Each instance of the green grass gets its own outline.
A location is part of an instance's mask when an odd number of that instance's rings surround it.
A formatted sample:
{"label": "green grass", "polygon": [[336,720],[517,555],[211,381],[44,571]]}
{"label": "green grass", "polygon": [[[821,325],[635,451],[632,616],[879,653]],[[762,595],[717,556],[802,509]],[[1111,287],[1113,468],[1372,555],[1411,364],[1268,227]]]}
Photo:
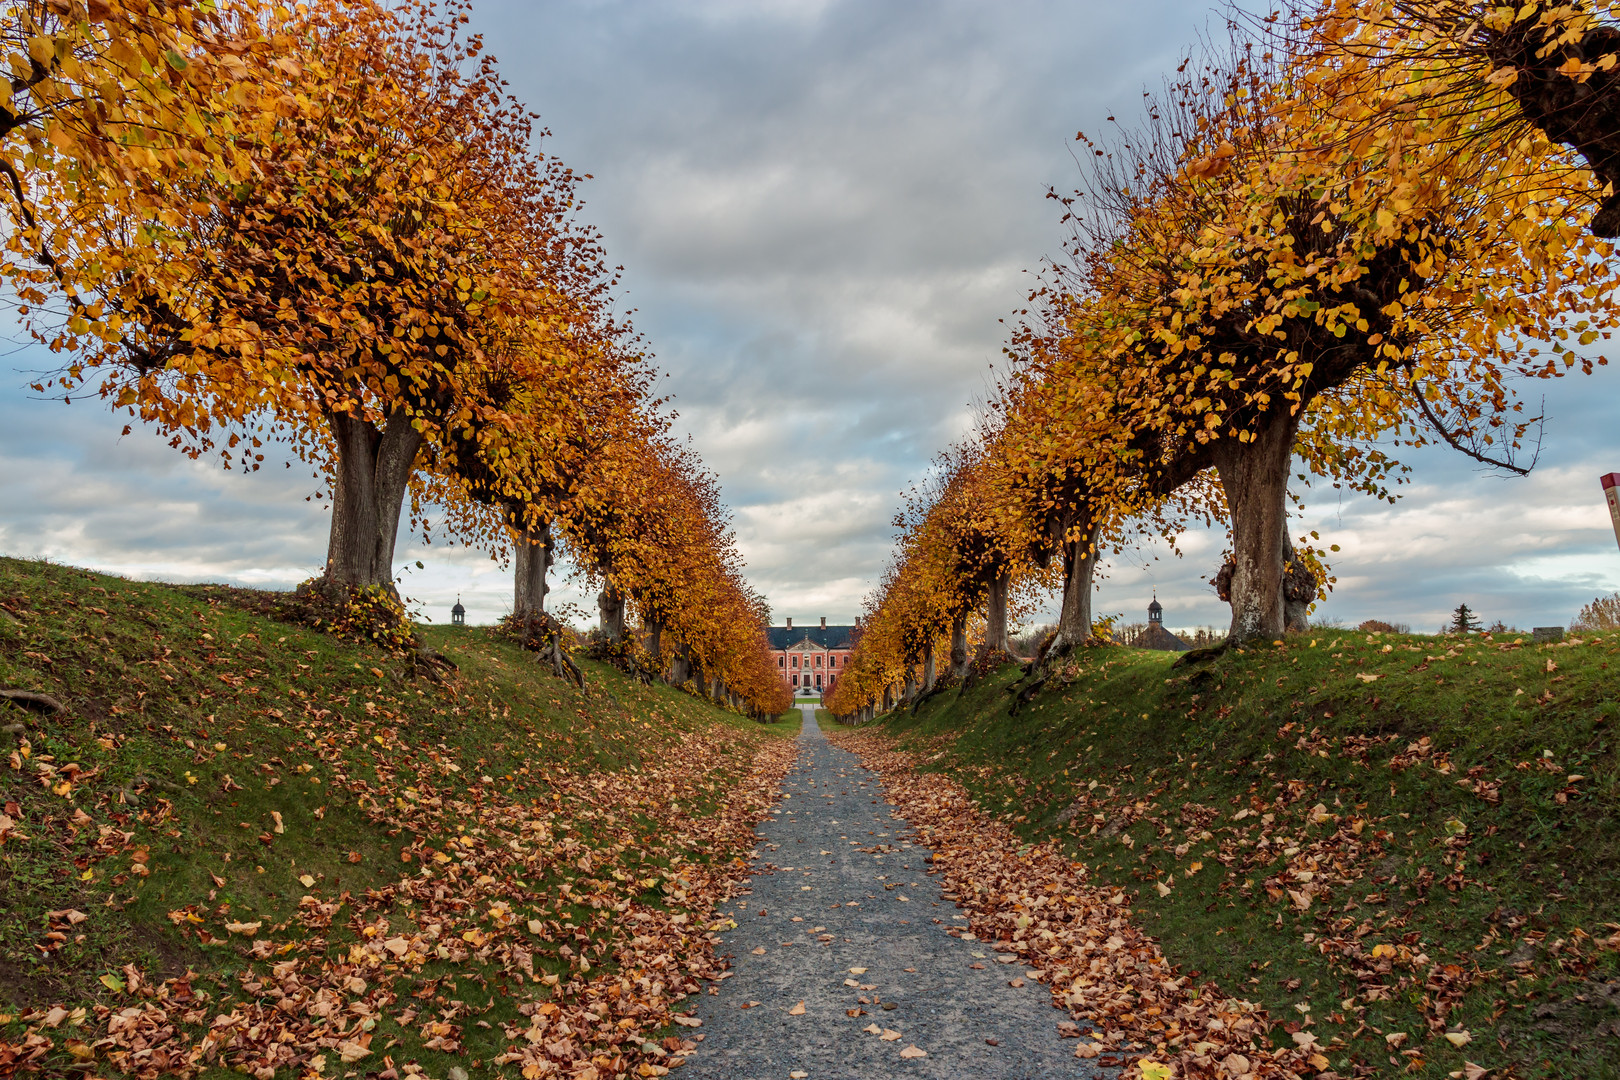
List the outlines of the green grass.
{"label": "green grass", "polygon": [[[564,887],[634,890],[622,883],[652,882],[638,901],[684,911],[678,868],[736,854],[691,848],[655,813],[567,805],[561,799],[587,776],[651,777],[678,745],[694,755],[692,772],[668,793],[685,819],[711,816],[748,772],[752,747],[793,733],[790,724],[759,725],[664,685],[647,686],[589,661],[582,692],[483,628],[424,629],[425,640],[460,666],[447,682],[430,679],[396,656],[253,615],[232,604],[233,590],[134,582],[45,563],[0,559],[0,603],[17,617],[0,617],[0,687],[50,693],[69,707],[65,713],[39,716],[0,702],[0,722],[25,727],[0,739],[0,806],[15,827],[0,840],[0,1041],[23,1038],[29,1009],[121,1007],[128,964],[150,981],[185,977],[192,990],[218,1003],[252,1000],[264,966],[224,924],[258,921],[295,939],[293,956],[337,956],[366,939],[361,917],[412,915],[398,885],[437,850],[443,862],[472,867],[504,833],[489,818],[503,807],[544,811],[555,833],[597,860],[589,874],[560,861],[537,880],[504,880],[497,886],[557,926],[556,941],[535,946],[535,971],[568,976],[566,941],[606,966],[626,936],[614,913]],[[416,977],[430,999],[473,1002],[487,1028],[467,1020],[461,1054],[425,1049],[419,1027],[385,1015],[375,1033],[400,1063],[414,1059],[435,1076],[497,1054],[524,993],[487,957],[428,963]],[[308,894],[347,904],[355,914],[305,934]],[[71,1066],[72,1020],[45,1065]]]}
{"label": "green grass", "polygon": [[[1189,667],[1171,668],[1174,655],[1115,648],[1079,653],[1066,673],[1014,717],[1007,713],[1017,669],[1007,668],[963,697],[950,693],[886,720],[887,731],[970,788],[983,808],[1008,820],[1028,839],[1053,838],[1089,865],[1095,880],[1135,889],[1135,910],[1174,964],[1269,1007],[1279,1044],[1306,1024],[1340,1074],[1458,1076],[1466,1061],[1523,1077],[1620,1076],[1620,779],[1615,750],[1620,635],[1544,647],[1516,637],[1457,639],[1322,631]],[[1461,1049],[1443,1036],[1470,1037]]]}

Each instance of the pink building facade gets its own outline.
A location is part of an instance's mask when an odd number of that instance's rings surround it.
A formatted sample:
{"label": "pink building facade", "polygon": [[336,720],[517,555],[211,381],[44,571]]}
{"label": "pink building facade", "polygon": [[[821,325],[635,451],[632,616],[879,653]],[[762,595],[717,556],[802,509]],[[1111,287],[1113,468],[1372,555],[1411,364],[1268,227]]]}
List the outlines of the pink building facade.
{"label": "pink building facade", "polygon": [[768,627],[769,644],[784,685],[798,696],[826,694],[849,660],[854,644],[856,626],[828,626],[825,618],[821,618],[819,626],[795,627],[791,618],[784,627]]}

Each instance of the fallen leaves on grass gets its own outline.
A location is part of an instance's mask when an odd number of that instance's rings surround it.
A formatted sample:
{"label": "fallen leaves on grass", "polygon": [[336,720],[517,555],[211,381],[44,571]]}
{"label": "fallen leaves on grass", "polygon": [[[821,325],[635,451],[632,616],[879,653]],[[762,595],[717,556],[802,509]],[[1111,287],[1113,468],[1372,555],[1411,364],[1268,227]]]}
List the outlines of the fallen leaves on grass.
{"label": "fallen leaves on grass", "polygon": [[[460,1054],[466,1025],[500,1030],[505,1046],[489,1063],[527,1077],[661,1075],[670,1067],[642,1050],[648,1034],[671,1023],[696,1028],[702,1021],[671,1010],[724,966],[714,953],[715,906],[747,880],[746,855],[796,750],[789,740],[744,741],[721,729],[675,733],[635,772],[548,771],[549,798],[522,800],[488,783],[470,783],[440,749],[415,745],[386,709],[369,710],[364,731],[310,705],[293,721],[324,760],[331,786],[355,800],[375,825],[405,838],[403,876],[362,891],[322,894],[313,875],[297,876],[306,893],[287,922],[242,918],[199,901],[170,913],[176,934],[236,950],[219,954],[243,993],[216,996],[193,990],[187,978],[150,981],[131,964],[101,982],[118,1001],[73,1009],[60,1004],[21,1011],[22,1032],[0,1038],[0,1075],[57,1070],[62,1053],[141,1080],[227,1069],[258,1077],[299,1072],[325,1059],[355,1065],[378,1058],[372,1028],[390,1015],[417,1030],[423,1049]],[[492,1025],[476,1016],[490,1006],[459,1002],[421,1018],[399,1004],[437,986],[426,965],[476,965],[508,981],[520,1020]],[[150,854],[129,831],[102,822],[99,858],[129,854],[131,874],[146,872]],[[72,909],[51,922],[67,927],[91,917]],[[79,773],[79,816],[93,802]],[[38,770],[41,784],[55,782],[63,769]],[[145,816],[161,821],[169,812],[161,800]],[[270,813],[277,834],[286,828],[279,811]],[[96,807],[109,815],[119,809],[108,798]],[[690,810],[722,794],[707,813]],[[350,851],[347,863],[366,861],[362,851]]]}

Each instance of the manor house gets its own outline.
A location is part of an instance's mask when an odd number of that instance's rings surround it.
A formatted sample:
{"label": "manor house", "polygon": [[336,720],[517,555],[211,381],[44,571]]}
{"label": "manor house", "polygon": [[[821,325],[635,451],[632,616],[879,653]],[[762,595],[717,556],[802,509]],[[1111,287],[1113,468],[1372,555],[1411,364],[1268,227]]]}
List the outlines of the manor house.
{"label": "manor house", "polygon": [[854,644],[856,625],[828,625],[823,616],[819,626],[795,628],[791,618],[787,619],[785,627],[768,627],[769,644],[783,680],[796,694],[819,693],[830,690],[837,676],[847,663]]}

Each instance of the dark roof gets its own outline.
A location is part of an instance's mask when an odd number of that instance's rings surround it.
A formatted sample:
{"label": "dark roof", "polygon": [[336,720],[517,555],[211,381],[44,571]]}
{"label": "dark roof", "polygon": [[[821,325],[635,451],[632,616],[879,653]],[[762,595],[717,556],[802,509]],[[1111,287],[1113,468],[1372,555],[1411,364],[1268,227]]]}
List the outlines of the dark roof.
{"label": "dark roof", "polygon": [[1192,647],[1176,635],[1163,627],[1162,623],[1152,622],[1133,644],[1135,648],[1174,651],[1186,651]]}
{"label": "dark roof", "polygon": [[849,647],[852,634],[856,628],[852,625],[822,627],[816,625],[800,627],[767,627],[770,648],[778,650],[785,649],[806,640],[821,648],[832,649],[844,649]]}
{"label": "dark roof", "polygon": [[452,609],[452,614],[464,614],[466,610],[458,599],[458,600]]}

